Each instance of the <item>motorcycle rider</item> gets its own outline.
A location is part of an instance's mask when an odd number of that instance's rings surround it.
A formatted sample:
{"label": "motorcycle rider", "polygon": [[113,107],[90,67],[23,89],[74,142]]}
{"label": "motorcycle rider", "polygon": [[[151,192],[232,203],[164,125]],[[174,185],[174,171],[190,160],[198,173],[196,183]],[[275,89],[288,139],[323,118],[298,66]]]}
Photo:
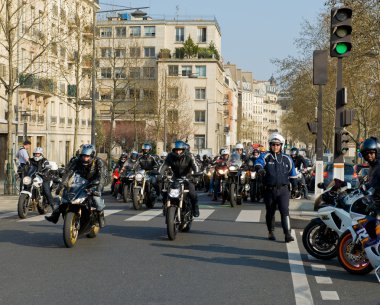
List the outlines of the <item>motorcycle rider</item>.
{"label": "motorcycle rider", "polygon": [[247,156],[244,151],[244,147],[243,144],[239,143],[237,143],[235,147],[235,151],[240,155],[241,160],[243,163],[246,162]]}
{"label": "motorcycle rider", "polygon": [[[79,157],[73,161],[68,170],[64,175],[62,179],[62,185],[66,184],[70,177],[75,173],[79,174],[83,178],[91,182],[98,181],[99,183],[96,187],[97,190],[93,192],[93,197],[98,215],[99,226],[102,228],[105,226],[104,211],[105,205],[104,200],[101,196],[103,189],[105,181],[105,167],[103,162],[100,158],[96,157],[96,151],[94,146],[90,144],[84,144],[80,150]],[[56,207],[51,215],[52,216],[45,216],[46,219],[51,222],[56,223],[58,222],[60,214],[59,207]],[[61,192],[61,187],[57,189],[57,193]]]}
{"label": "motorcycle rider", "polygon": [[129,157],[124,163],[120,170],[120,174],[122,174],[122,173],[133,169],[138,159],[139,155],[140,154],[136,151],[132,151]]}
{"label": "motorcycle rider", "polygon": [[50,206],[54,209],[54,202],[53,197],[51,193],[50,184],[52,178],[46,170],[48,169],[47,166],[49,163],[47,159],[43,157],[43,148],[41,147],[36,147],[33,152],[33,157],[29,159],[30,163],[30,166],[32,166],[36,168],[37,172],[42,173],[41,177],[43,180],[42,188],[43,190],[43,194],[45,198],[48,202]]}
{"label": "motorcycle rider", "polygon": [[[149,143],[144,143],[142,146],[142,154],[137,160],[133,169],[135,170],[142,169],[146,171],[153,171],[157,170],[160,166],[157,156],[152,154],[152,147]],[[154,187],[156,195],[158,198],[160,195],[157,173],[153,172],[151,174],[150,172],[151,178],[151,185]]]}
{"label": "motorcycle rider", "polygon": [[[299,149],[295,147],[292,147],[290,153],[290,155],[292,159],[296,169],[300,172],[305,173],[303,172],[307,171],[307,164],[303,156],[301,155],[299,155]],[[304,191],[305,195],[305,199],[308,199],[308,190],[306,186],[306,183],[304,175],[302,175],[302,184],[305,186]]]}
{"label": "motorcycle rider", "polygon": [[[176,141],[174,147],[159,170],[160,174],[164,175],[168,167],[171,167],[173,174],[174,178],[180,178],[190,174],[191,170],[195,173],[199,173],[199,169],[192,154],[186,153],[186,143],[182,141]],[[194,217],[199,217],[199,211],[198,200],[194,184],[189,181],[186,181],[186,186],[189,191],[188,195],[189,195],[192,206],[193,214]]]}
{"label": "motorcycle rider", "polygon": [[163,162],[165,160],[168,155],[169,154],[165,151],[164,151],[160,154],[160,158]]}
{"label": "motorcycle rider", "polygon": [[213,196],[212,201],[217,201],[218,194],[220,187],[221,180],[220,179],[217,175],[217,171],[218,167],[224,166],[228,162],[230,154],[230,151],[227,149],[222,149],[220,152],[220,157],[214,162],[215,168],[214,174],[213,177]]}
{"label": "motorcycle rider", "polygon": [[368,180],[367,187],[369,188],[373,187],[375,191],[373,195],[373,198],[375,202],[375,207],[378,219],[380,215],[380,143],[377,137],[369,137],[362,143],[360,147],[360,151],[362,155],[364,160],[368,162],[369,166]]}
{"label": "motorcycle rider", "polygon": [[[128,155],[126,152],[122,152],[114,168],[114,172],[116,170],[118,170],[121,175],[121,172],[120,172],[123,166],[127,160],[128,159]],[[114,194],[115,182],[116,184],[117,179],[113,178],[113,180],[111,186],[111,193],[115,195],[112,196],[116,197],[116,194]],[[121,194],[120,193],[121,190],[119,190],[119,192],[117,195],[117,199],[120,199]]]}
{"label": "motorcycle rider", "polygon": [[255,167],[258,171],[258,174],[263,176],[264,192],[264,200],[266,207],[266,223],[268,230],[268,240],[275,240],[274,230],[275,228],[275,214],[277,205],[281,214],[281,222],[284,234],[285,234],[285,242],[295,241],[291,234],[289,211],[289,181],[293,186],[295,183],[296,173],[293,161],[289,156],[282,153],[282,149],[285,142],[283,136],[278,133],[274,133],[269,136],[269,151],[261,155],[255,162]]}

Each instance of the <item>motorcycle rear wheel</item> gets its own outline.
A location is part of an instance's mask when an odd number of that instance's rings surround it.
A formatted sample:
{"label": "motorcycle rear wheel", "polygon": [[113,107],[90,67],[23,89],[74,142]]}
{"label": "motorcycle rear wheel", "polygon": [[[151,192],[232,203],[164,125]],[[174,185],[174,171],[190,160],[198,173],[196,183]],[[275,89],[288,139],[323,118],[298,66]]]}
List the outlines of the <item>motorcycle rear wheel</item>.
{"label": "motorcycle rear wheel", "polygon": [[[307,252],[312,256],[319,259],[326,260],[331,259],[337,256],[337,243],[339,238],[338,234],[330,229],[327,229],[329,233],[325,234],[322,232],[326,230],[326,225],[318,218],[313,220],[303,229],[302,240],[303,244]],[[335,244],[330,242],[335,239]],[[326,235],[329,234],[329,236]]]}
{"label": "motorcycle rear wheel", "polygon": [[370,273],[373,269],[373,267],[368,260],[364,251],[364,249],[355,250],[355,253],[351,253],[355,245],[353,244],[352,235],[350,231],[345,231],[342,235],[339,240],[338,245],[338,258],[339,262],[345,270],[352,274],[363,275]]}
{"label": "motorcycle rear wheel", "polygon": [[29,206],[29,202],[30,198],[29,195],[23,193],[21,194],[20,194],[18,202],[18,214],[19,218],[24,219],[25,219],[28,213]]}
{"label": "motorcycle rear wheel", "polygon": [[75,213],[71,212],[69,212],[65,215],[64,219],[63,232],[63,237],[65,245],[67,248],[71,248],[75,245],[79,235],[79,230],[76,225],[79,216]]}
{"label": "motorcycle rear wheel", "polygon": [[178,232],[178,225],[176,221],[177,215],[177,207],[173,206],[171,206],[167,209],[166,213],[166,217],[167,233],[169,239],[171,240],[175,240],[177,232]]}

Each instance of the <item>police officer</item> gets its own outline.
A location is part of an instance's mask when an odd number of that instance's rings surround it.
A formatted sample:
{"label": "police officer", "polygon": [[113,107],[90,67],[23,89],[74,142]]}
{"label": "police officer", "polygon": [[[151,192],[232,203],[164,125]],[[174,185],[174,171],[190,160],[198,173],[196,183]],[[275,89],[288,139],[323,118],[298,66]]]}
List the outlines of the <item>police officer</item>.
{"label": "police officer", "polygon": [[272,133],[269,138],[269,150],[267,153],[263,153],[255,162],[255,167],[258,171],[258,174],[263,176],[264,192],[264,200],[266,207],[266,222],[269,234],[268,235],[268,240],[275,240],[274,230],[275,226],[275,216],[276,208],[278,207],[281,214],[281,222],[284,234],[285,234],[285,242],[292,242],[294,239],[291,235],[289,212],[289,181],[294,185],[295,183],[296,173],[293,161],[289,156],[282,153],[282,148],[285,142],[283,136],[278,133]]}
{"label": "police officer", "polygon": [[[185,142],[181,141],[176,141],[171,153],[170,152],[165,160],[164,164],[160,167],[159,171],[161,175],[164,175],[168,167],[171,167],[174,177],[175,178],[180,178],[186,176],[191,173],[191,169],[194,173],[198,173],[199,169],[192,154],[186,153],[187,146]],[[199,217],[199,211],[198,200],[194,184],[187,180],[186,186],[189,191],[190,200],[192,204],[193,216],[195,217]]]}
{"label": "police officer", "polygon": [[368,162],[369,166],[368,181],[368,187],[373,187],[375,191],[373,198],[376,204],[375,208],[379,216],[380,212],[380,144],[379,140],[375,137],[369,137],[362,143],[360,147],[360,151],[364,159]]}
{"label": "police officer", "polygon": [[30,149],[31,143],[28,139],[23,142],[23,146],[21,147],[20,148],[16,154],[16,158],[18,159],[19,163],[18,171],[20,178],[20,189],[21,191],[23,178],[25,174],[25,168],[29,163],[29,155],[27,150]]}

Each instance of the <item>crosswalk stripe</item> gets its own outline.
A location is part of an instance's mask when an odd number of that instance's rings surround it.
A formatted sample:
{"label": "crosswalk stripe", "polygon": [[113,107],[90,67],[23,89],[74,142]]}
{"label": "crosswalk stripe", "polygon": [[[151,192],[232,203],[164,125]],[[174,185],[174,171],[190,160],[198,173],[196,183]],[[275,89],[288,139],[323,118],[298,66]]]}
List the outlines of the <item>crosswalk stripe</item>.
{"label": "crosswalk stripe", "polygon": [[14,216],[18,214],[17,212],[10,212],[8,213],[0,214],[0,219],[6,218]]}
{"label": "crosswalk stripe", "polygon": [[236,220],[236,222],[260,222],[261,210],[242,210],[239,214]]}
{"label": "crosswalk stripe", "polygon": [[162,209],[153,209],[146,211],[132,217],[125,219],[125,221],[148,221],[152,219],[161,214],[163,213]]}
{"label": "crosswalk stripe", "polygon": [[122,211],[124,210],[117,209],[119,210],[109,209],[110,210],[105,209],[104,211],[104,215],[105,217]]}
{"label": "crosswalk stripe", "polygon": [[194,221],[197,222],[202,222],[210,216],[215,210],[216,209],[201,209],[200,212],[200,216],[198,218],[194,218]]}
{"label": "crosswalk stripe", "polygon": [[40,215],[36,216],[20,220],[17,221],[19,222],[36,222],[44,220],[45,215]]}

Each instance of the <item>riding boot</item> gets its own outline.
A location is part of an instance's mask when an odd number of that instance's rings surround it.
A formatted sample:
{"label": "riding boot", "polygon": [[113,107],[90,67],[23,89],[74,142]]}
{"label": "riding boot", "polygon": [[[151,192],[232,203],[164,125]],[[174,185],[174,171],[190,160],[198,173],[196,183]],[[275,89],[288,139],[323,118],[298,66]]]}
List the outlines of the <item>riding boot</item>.
{"label": "riding boot", "polygon": [[268,235],[268,239],[271,240],[276,240],[276,238],[274,234],[275,224],[275,218],[274,215],[270,221],[267,221]]}
{"label": "riding boot", "polygon": [[290,219],[290,217],[288,216],[281,216],[281,221],[283,229],[285,236],[285,242],[289,242],[294,241],[294,239],[291,234]]}
{"label": "riding boot", "polygon": [[197,202],[195,203],[193,203],[193,216],[195,217],[199,217],[200,214],[199,210],[199,206]]}
{"label": "riding boot", "polygon": [[98,217],[99,227],[101,228],[105,227],[105,219],[104,212],[103,210],[101,211],[96,212],[98,213]]}
{"label": "riding boot", "polygon": [[59,207],[56,207],[53,211],[51,215],[49,216],[45,216],[45,219],[55,224],[58,222],[60,215]]}

